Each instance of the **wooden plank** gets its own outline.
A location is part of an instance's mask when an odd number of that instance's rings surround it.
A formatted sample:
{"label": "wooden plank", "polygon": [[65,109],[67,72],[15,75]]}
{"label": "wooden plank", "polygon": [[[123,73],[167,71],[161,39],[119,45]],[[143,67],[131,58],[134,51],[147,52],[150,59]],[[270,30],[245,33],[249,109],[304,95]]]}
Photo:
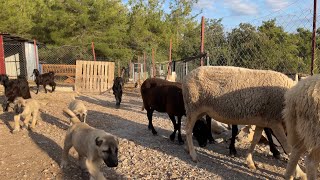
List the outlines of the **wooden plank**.
{"label": "wooden plank", "polygon": [[90,61],[85,62],[86,64],[86,81],[85,86],[86,84],[85,91],[86,92],[90,91],[89,90],[89,84],[90,78],[89,80],[90,76]]}
{"label": "wooden plank", "polygon": [[107,90],[112,87],[113,83],[114,75],[114,62],[107,62],[95,61],[97,62],[89,61],[82,61],[78,60],[76,63],[76,78],[75,89],[80,92],[103,92]]}
{"label": "wooden plank", "polygon": [[89,81],[88,86],[89,84],[88,88],[90,93],[92,90],[92,69],[93,61],[90,61],[89,64],[89,79],[88,77]]}
{"label": "wooden plank", "polygon": [[105,62],[102,62],[101,65],[102,69],[101,76],[101,91],[103,92],[105,88],[105,75],[106,67]]}
{"label": "wooden plank", "polygon": [[86,87],[86,79],[87,69],[87,65],[84,61],[82,65],[83,70],[82,81],[82,91],[85,91]]}
{"label": "wooden plank", "polygon": [[109,62],[108,72],[109,70],[108,77],[108,88],[107,86],[108,89],[112,87],[114,78],[114,72],[115,66],[114,62]]}
{"label": "wooden plank", "polygon": [[100,73],[101,67],[101,63],[99,60],[97,63],[97,71],[96,75],[97,75],[96,83],[97,87],[96,85],[96,90],[97,92],[101,92],[100,89],[100,75],[101,71]]}
{"label": "wooden plank", "polygon": [[93,67],[92,65],[93,68],[91,78],[92,76],[92,92],[96,92],[96,66],[97,66],[96,62],[93,62]]}
{"label": "wooden plank", "polygon": [[76,61],[76,71],[75,82],[75,86],[74,84],[75,91],[81,91],[81,88],[79,87],[80,83],[80,78],[82,70],[80,64],[80,62],[78,61]]}

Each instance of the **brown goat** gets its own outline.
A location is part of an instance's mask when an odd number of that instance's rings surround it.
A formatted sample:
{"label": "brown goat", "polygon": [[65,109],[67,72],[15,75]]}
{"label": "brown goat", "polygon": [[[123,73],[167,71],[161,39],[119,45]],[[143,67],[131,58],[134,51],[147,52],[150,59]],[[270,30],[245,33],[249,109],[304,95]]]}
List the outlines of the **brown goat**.
{"label": "brown goat", "polygon": [[[155,110],[159,112],[164,112],[168,114],[173,124],[174,128],[174,132],[170,135],[170,139],[173,141],[175,138],[176,131],[178,131],[178,140],[180,145],[184,143],[181,136],[181,119],[184,114],[185,116],[185,111],[183,101],[181,83],[174,82],[170,82],[162,79],[156,78],[150,78],[145,80],[141,86],[141,93],[143,101],[143,107],[147,110],[147,114],[149,122],[148,128],[151,129],[153,134],[156,135],[157,133],[152,123],[152,115]],[[178,117],[178,123],[176,123],[175,115]]]}

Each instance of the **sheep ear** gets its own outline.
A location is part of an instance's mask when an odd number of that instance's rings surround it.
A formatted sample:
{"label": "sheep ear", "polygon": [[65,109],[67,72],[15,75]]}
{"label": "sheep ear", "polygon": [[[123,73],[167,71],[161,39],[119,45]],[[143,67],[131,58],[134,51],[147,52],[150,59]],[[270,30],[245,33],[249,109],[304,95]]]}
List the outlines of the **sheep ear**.
{"label": "sheep ear", "polygon": [[95,140],[96,145],[100,147],[102,144],[103,140],[99,140],[99,138],[98,136]]}

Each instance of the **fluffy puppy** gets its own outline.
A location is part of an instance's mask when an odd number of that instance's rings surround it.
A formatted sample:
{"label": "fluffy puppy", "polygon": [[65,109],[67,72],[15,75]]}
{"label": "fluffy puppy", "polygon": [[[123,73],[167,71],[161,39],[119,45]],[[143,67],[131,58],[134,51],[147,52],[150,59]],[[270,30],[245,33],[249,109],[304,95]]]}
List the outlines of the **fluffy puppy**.
{"label": "fluffy puppy", "polygon": [[64,147],[62,155],[61,168],[67,167],[68,154],[71,147],[73,147],[78,153],[80,165],[81,169],[87,169],[90,175],[90,179],[101,180],[106,180],[103,174],[100,170],[100,165],[104,162],[109,167],[116,167],[118,164],[118,139],[112,135],[102,130],[96,129],[92,127],[85,123],[80,122],[77,118],[70,118],[73,124],[68,130],[65,139],[64,143]]}
{"label": "fluffy puppy", "polygon": [[82,122],[86,123],[87,111],[86,107],[85,106],[82,101],[73,99],[75,100],[71,101],[68,107],[68,108],[63,109],[64,112],[70,116],[70,118],[74,118],[76,117]]}
{"label": "fluffy puppy", "polygon": [[24,99],[21,97],[17,97],[14,101],[14,109],[15,113],[14,118],[15,126],[13,132],[14,133],[20,131],[20,119],[21,117],[24,118],[23,127],[28,128],[30,119],[32,118],[31,128],[29,129],[34,130],[39,112],[40,107],[39,102],[33,99]]}

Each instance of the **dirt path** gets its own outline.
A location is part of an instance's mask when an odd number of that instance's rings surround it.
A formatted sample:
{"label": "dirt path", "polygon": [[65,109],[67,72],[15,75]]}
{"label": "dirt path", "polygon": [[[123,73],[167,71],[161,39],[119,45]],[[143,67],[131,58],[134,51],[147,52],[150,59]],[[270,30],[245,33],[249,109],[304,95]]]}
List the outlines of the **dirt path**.
{"label": "dirt path", "polygon": [[[89,110],[88,115],[88,124],[94,127],[102,129],[115,135],[120,138],[119,160],[119,167],[113,169],[103,166],[103,171],[108,179],[258,179],[282,179],[287,161],[275,159],[268,153],[269,149],[264,145],[258,145],[257,150],[252,156],[258,167],[257,171],[250,170],[246,167],[244,158],[248,144],[237,143],[238,157],[232,158],[228,155],[228,144],[224,141],[218,144],[211,144],[205,148],[197,148],[199,163],[193,163],[183,146],[178,145],[177,141],[171,142],[168,138],[173,128],[171,123],[166,114],[154,113],[154,126],[158,132],[158,136],[154,136],[148,131],[146,111],[141,111],[142,102],[137,92],[131,92],[124,95],[120,110],[115,108],[115,100],[111,92],[104,95],[82,95],[77,98],[83,100]],[[11,133],[13,125],[13,113],[0,113],[0,179],[6,180],[13,179],[65,179],[70,180],[89,179],[88,174],[83,172],[78,168],[76,159],[77,155],[73,149],[70,154],[70,167],[63,170],[59,168],[63,141],[68,124],[68,119],[62,114],[62,110],[71,100],[72,93],[58,92],[45,94],[42,90],[37,96],[32,92],[32,97],[44,102],[48,102],[47,106],[43,107],[44,112],[41,113],[41,124],[37,127],[35,132],[27,131],[22,131],[16,134]]]}

